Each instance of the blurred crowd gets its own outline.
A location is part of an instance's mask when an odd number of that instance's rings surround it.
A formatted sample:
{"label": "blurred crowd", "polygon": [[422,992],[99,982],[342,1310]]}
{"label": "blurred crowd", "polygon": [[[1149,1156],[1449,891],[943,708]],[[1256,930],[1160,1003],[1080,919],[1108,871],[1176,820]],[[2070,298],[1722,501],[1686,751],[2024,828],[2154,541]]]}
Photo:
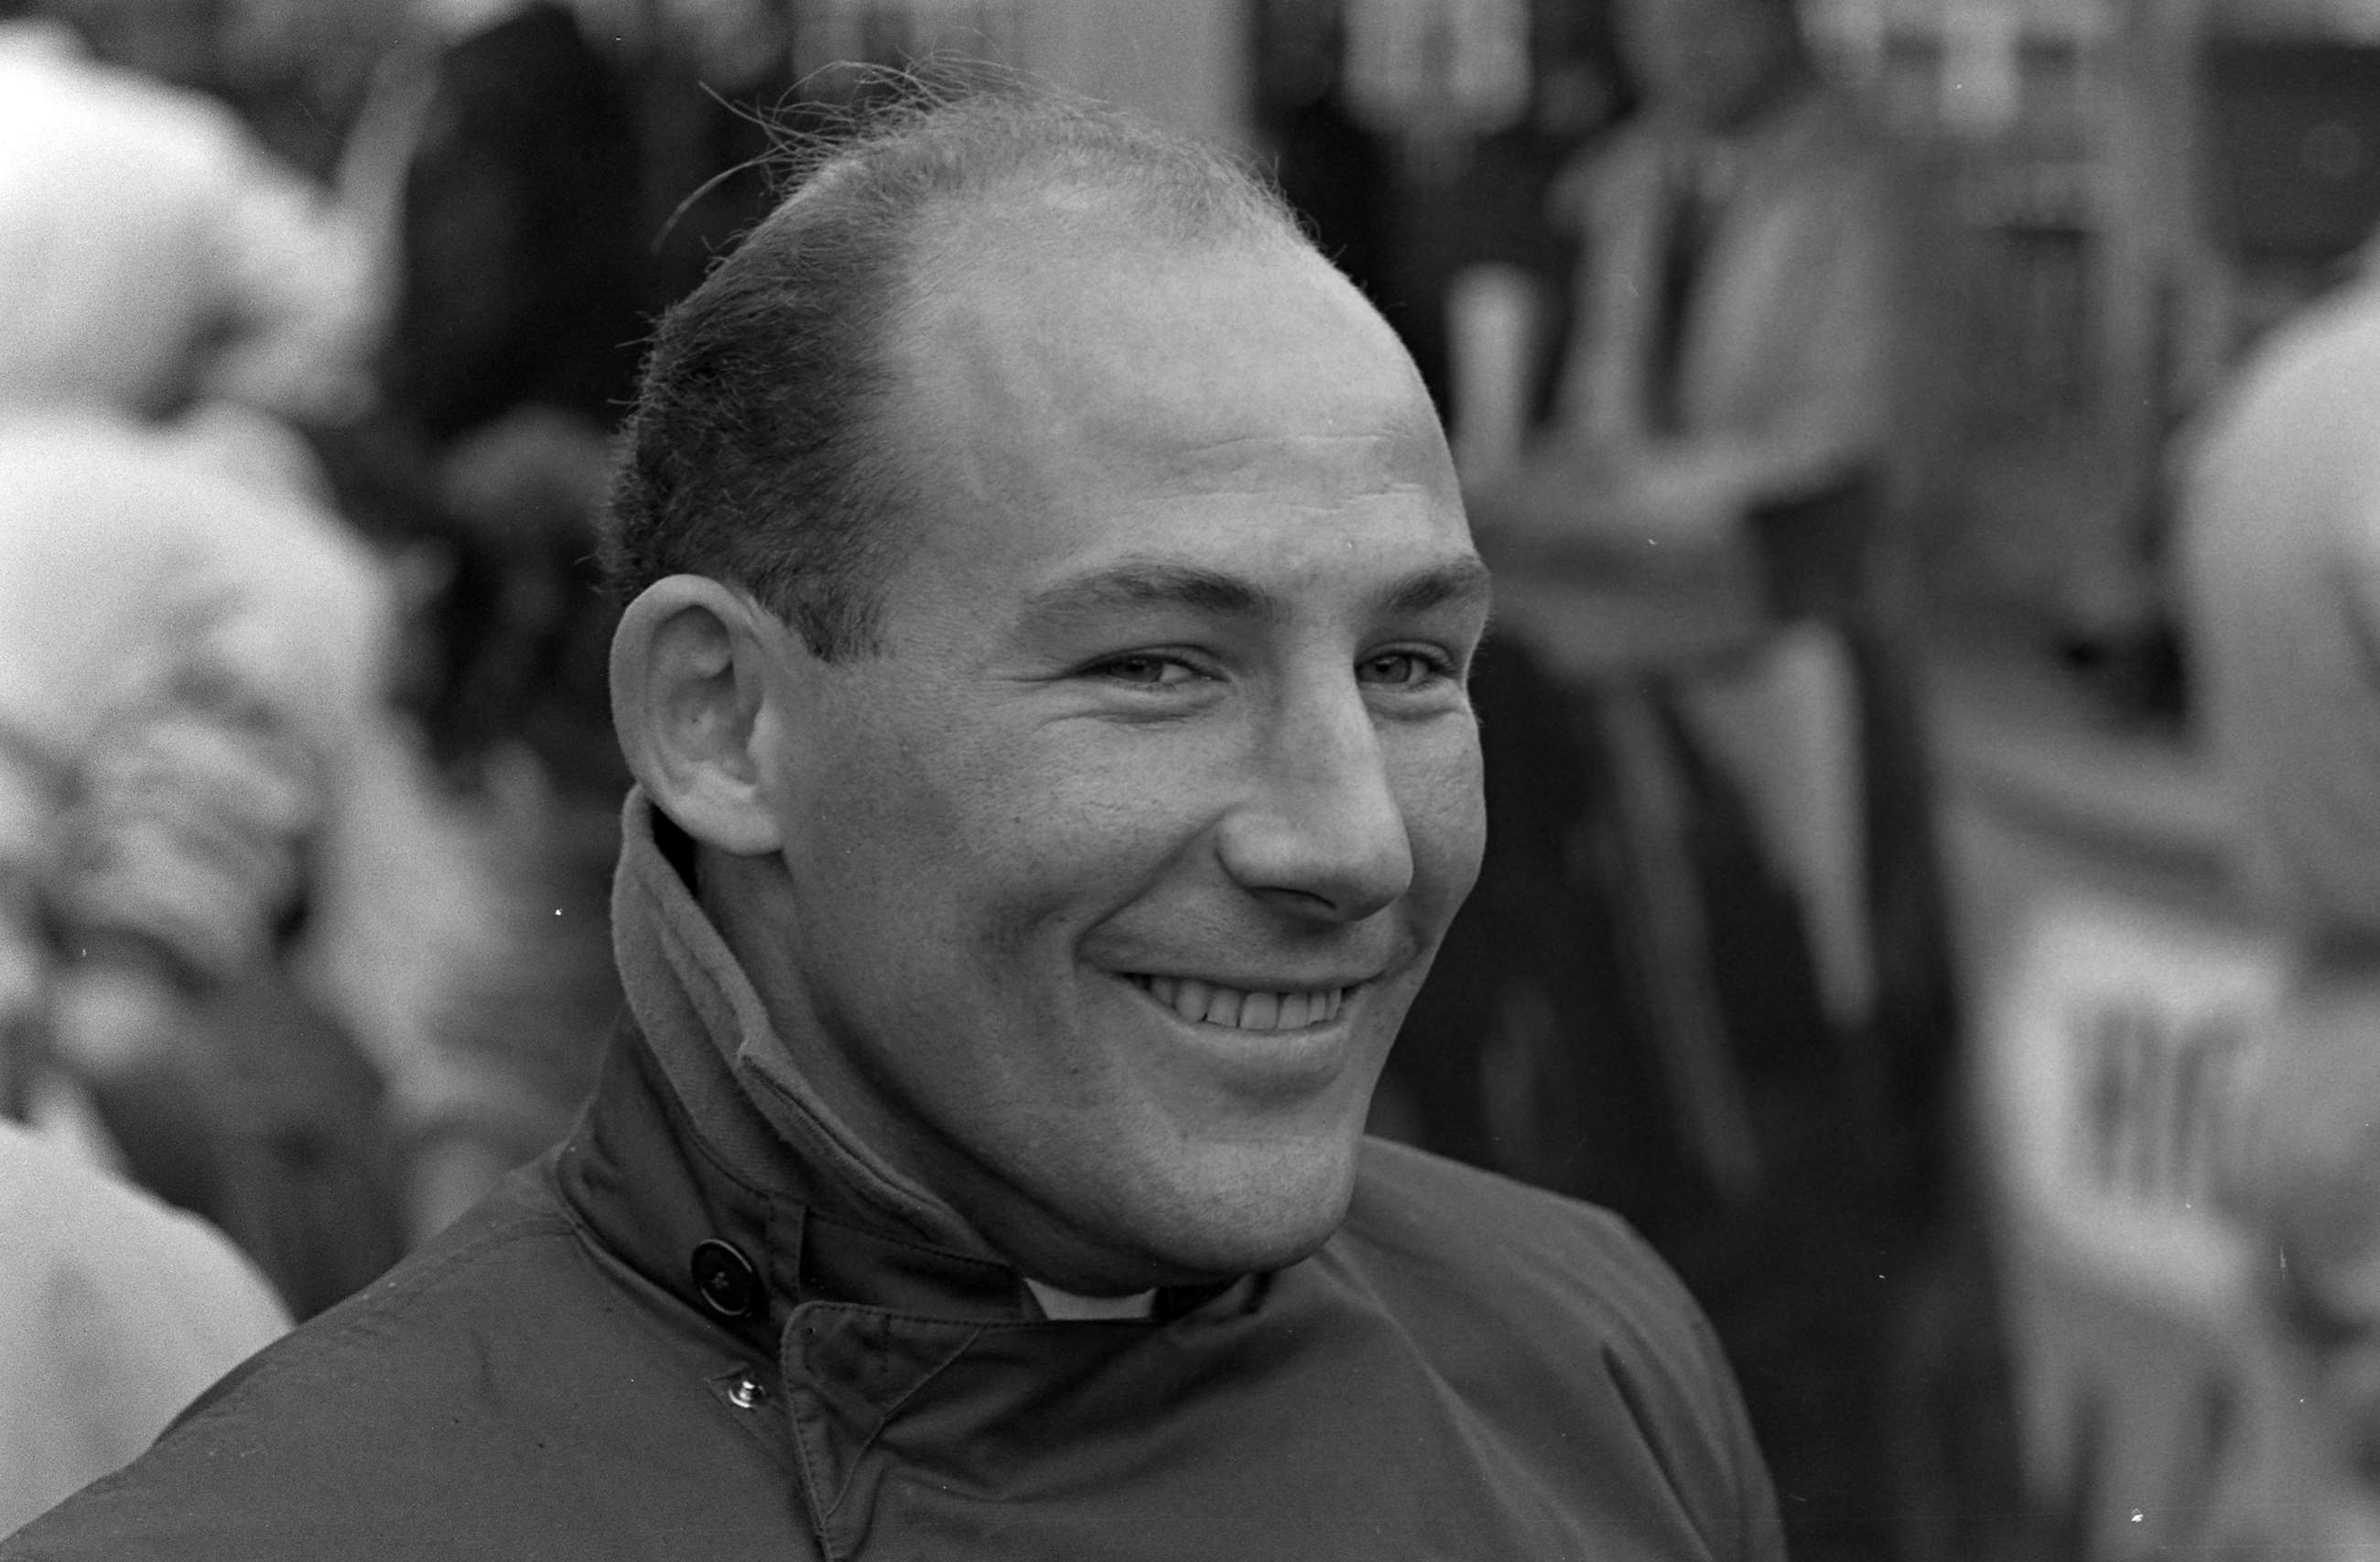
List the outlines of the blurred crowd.
{"label": "blurred crowd", "polygon": [[[180,0],[17,6],[0,32],[1,441],[6,447],[0,791],[7,800],[5,1068],[10,1116],[68,1131],[241,1239],[302,1314],[354,1288],[485,1177],[465,1159],[508,1165],[552,1137],[585,1074],[582,1036],[540,1047],[518,1033],[601,1024],[601,957],[552,970],[518,913],[600,923],[602,824],[623,780],[603,708],[604,607],[587,562],[613,412],[631,390],[644,323],[763,193],[746,160],[766,137],[717,92],[660,128],[639,92],[702,71],[713,34],[642,8],[636,44],[555,4],[275,7]],[[662,166],[677,210],[648,219]]]}
{"label": "blurred crowd", "polygon": [[[831,114],[851,83],[796,77],[785,7],[761,0],[0,0],[0,1209],[18,1287],[0,1275],[0,1315],[140,1336],[156,1360],[0,1380],[0,1531],[135,1448],[192,1391],[279,1327],[349,1295],[562,1130],[617,996],[603,930],[623,772],[605,708],[611,614],[589,559],[613,431],[650,322],[768,202],[779,133]],[[1926,638],[1918,557],[1945,503],[1966,344],[1961,264],[1927,166],[1818,68],[1789,0],[1618,0],[1557,6],[1531,132],[1454,143],[1427,123],[1399,140],[1365,131],[1340,6],[1255,6],[1257,131],[1329,250],[1379,299],[1452,409],[1474,527],[1500,576],[1500,626],[1475,688],[1489,760],[1490,859],[1384,1080],[1375,1129],[1618,1208],[1662,1249],[1714,1315],[1778,1475],[1797,1551],[1845,1556],[2006,1544],[2010,1460],[1976,1214],[1961,1190],[1955,1094],[1964,1032],[1917,654]],[[2367,530],[2376,307],[2361,281],[2287,334],[2192,440],[2181,562],[2215,755],[2237,785],[2257,892],[2305,952],[2310,1064],[2274,1091],[2338,1120],[2241,1170],[2241,1204],[2328,1263],[2323,1305],[2361,1330],[2380,1226],[2364,1214],[2380,853],[2380,613]],[[85,1310],[33,1279],[75,1221],[117,1234],[60,1256],[108,1306]],[[80,1180],[97,1166],[208,1227]],[[211,1300],[138,1316],[167,1277]]]}
{"label": "blurred crowd", "polygon": [[[745,104],[775,100],[726,6],[625,6],[615,18],[550,4],[261,5],[216,0],[81,0],[0,7],[0,1112],[8,1121],[3,1333],[25,1349],[0,1375],[0,1529],[134,1452],[184,1397],[273,1332],[351,1293],[568,1126],[616,999],[603,926],[622,771],[604,703],[608,610],[588,562],[613,413],[629,395],[647,322],[765,201],[769,133]],[[86,1165],[140,1187],[153,1205],[81,1182]]]}

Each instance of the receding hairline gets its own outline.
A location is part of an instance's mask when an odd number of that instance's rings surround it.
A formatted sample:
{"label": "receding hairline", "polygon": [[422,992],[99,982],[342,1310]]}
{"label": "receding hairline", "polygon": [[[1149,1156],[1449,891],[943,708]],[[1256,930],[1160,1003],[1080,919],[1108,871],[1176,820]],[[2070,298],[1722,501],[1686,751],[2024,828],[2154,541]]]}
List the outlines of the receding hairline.
{"label": "receding hairline", "polygon": [[1216,153],[1213,165],[1199,171],[1216,182],[1218,199],[1186,217],[1179,203],[1134,181],[1131,167],[1071,164],[1014,169],[978,188],[947,193],[920,211],[905,246],[894,320],[908,325],[940,286],[988,276],[999,262],[1029,258],[1033,250],[1104,249],[1121,260],[1163,260],[1200,253],[1246,253],[1307,258],[1335,276],[1341,275],[1299,226],[1293,213],[1271,198],[1256,175]]}
{"label": "receding hairline", "polygon": [[[991,211],[1026,209],[1047,231],[1084,226],[1108,243],[1138,230],[1153,248],[1256,244],[1321,258],[1269,178],[1232,150],[1177,135],[1122,110],[1019,80],[948,95],[931,77],[904,73],[894,101],[869,108],[828,134],[794,136],[778,160],[791,189],[656,332],[606,530],[605,554],[614,590],[627,595],[663,574],[692,569],[747,588],[826,655],[862,649],[872,637],[873,606],[912,514],[924,510],[905,421],[920,369],[903,345],[919,340],[922,307],[954,276],[998,270],[960,250]],[[800,279],[810,311],[785,311],[788,280]],[[778,445],[770,433],[792,417],[801,444]],[[772,362],[795,372],[765,382],[749,372]],[[805,323],[773,347],[779,318]]]}
{"label": "receding hairline", "polygon": [[1165,267],[1208,259],[1257,258],[1312,263],[1317,275],[1344,286],[1352,299],[1362,296],[1290,220],[1224,222],[1192,235],[1155,235],[1135,222],[1138,195],[1114,182],[1062,177],[1020,179],[1012,186],[953,197],[922,214],[903,258],[881,349],[889,365],[918,340],[920,331],[947,309],[985,298],[989,292],[1052,260],[1072,264],[1090,256],[1120,274],[1138,266]]}
{"label": "receding hairline", "polygon": [[[1443,436],[1426,388],[1404,344],[1362,292],[1294,229],[1268,226],[1214,232],[1189,245],[1151,241],[1111,206],[1075,208],[1058,233],[1038,214],[1005,201],[962,214],[915,259],[905,283],[910,293],[883,345],[887,393],[874,411],[880,434],[903,443],[906,470],[922,475],[944,457],[959,465],[938,469],[935,494],[965,474],[1008,471],[997,456],[981,467],[973,457],[1000,450],[1004,441],[945,440],[962,427],[997,427],[1000,414],[1037,422],[1050,417],[1084,430],[1128,428],[1145,395],[1160,397],[1179,365],[1208,360],[1205,340],[1262,341],[1255,360],[1311,367],[1318,342],[1359,343],[1339,358],[1319,395],[1342,410],[1347,442]],[[1211,266],[1266,305],[1287,299],[1319,328],[1259,338],[1193,309],[1111,321],[1104,309],[1171,285],[1162,274],[1197,274]],[[1234,447],[1268,442],[1277,431],[1272,421],[1232,417],[1241,397],[1212,400],[1222,424],[1203,435],[1191,424],[1142,454],[1213,475]],[[919,514],[932,513],[936,501],[920,491]],[[969,408],[995,421],[978,425]]]}
{"label": "receding hairline", "polygon": [[[1190,232],[1152,230],[1137,221],[1148,198],[1111,170],[1031,167],[976,189],[944,194],[918,213],[905,240],[873,349],[881,376],[879,398],[859,413],[863,437],[895,470],[913,477],[919,471],[917,431],[903,421],[920,415],[923,397],[937,384],[932,342],[953,314],[993,302],[1052,252],[1122,275],[1141,264],[1172,266],[1209,259],[1266,259],[1310,265],[1318,282],[1339,290],[1403,358],[1393,330],[1305,236],[1289,212],[1255,204]],[[929,502],[915,505],[916,515],[885,515],[882,523],[895,528],[921,520],[933,508]]]}

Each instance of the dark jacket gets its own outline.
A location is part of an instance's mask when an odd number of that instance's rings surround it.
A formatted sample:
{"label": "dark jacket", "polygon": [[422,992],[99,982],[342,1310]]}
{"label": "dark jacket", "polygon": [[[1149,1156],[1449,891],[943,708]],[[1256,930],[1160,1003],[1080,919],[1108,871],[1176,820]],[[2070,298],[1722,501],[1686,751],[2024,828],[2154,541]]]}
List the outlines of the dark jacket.
{"label": "dark jacket", "polygon": [[919,1240],[917,1209],[808,1104],[760,1116],[744,1062],[758,1000],[652,841],[649,812],[634,801],[614,917],[633,1013],[575,1137],[381,1282],[248,1363],[200,1400],[147,1457],[0,1545],[0,1559],[536,1557],[1296,1558],[1780,1558],[1774,1499],[1720,1355],[1693,1303],[1648,1251],[1609,1214],[1393,1145],[1367,1145],[1351,1216],[1319,1253],[1276,1274],[1161,1296],[1154,1321],[1049,1323],[1014,1271]]}

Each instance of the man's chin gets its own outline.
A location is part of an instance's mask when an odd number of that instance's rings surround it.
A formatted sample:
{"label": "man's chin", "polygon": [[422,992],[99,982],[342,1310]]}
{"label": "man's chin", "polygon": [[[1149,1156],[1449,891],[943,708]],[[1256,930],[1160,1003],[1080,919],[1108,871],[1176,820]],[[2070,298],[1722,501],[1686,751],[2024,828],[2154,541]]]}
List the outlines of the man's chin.
{"label": "man's chin", "polygon": [[1306,1258],[1330,1239],[1345,1217],[1354,1189],[1361,1125],[1335,1125],[1328,1131],[1191,1142],[1170,1158],[1137,1154],[1069,1166],[1022,1199],[1013,1197],[963,1210],[992,1247],[1037,1280],[1080,1295],[1124,1295],[1157,1287],[1206,1284],[1279,1270]]}
{"label": "man's chin", "polygon": [[1148,1211],[1136,1234],[1156,1284],[1172,1286],[1209,1283],[1282,1269],[1305,1259],[1325,1244],[1345,1218],[1354,1190],[1355,1153],[1353,1142],[1323,1153],[1293,1157],[1258,1157],[1257,1165],[1233,1166],[1230,1175],[1200,1179],[1196,1187],[1179,1189],[1164,1209]]}

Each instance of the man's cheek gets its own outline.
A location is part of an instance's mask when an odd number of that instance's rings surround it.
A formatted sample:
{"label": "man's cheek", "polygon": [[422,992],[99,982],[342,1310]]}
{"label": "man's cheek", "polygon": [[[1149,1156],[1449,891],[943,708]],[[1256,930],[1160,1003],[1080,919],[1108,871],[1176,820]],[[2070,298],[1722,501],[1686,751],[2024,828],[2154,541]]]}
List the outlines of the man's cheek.
{"label": "man's cheek", "polygon": [[820,850],[843,855],[858,873],[881,877],[863,890],[917,897],[920,911],[929,911],[938,892],[960,891],[985,871],[978,862],[1002,836],[1030,833],[1048,814],[1033,806],[1034,786],[1020,781],[1018,763],[999,734],[973,728],[963,713],[929,709],[902,711],[873,731],[856,723],[840,743],[827,793],[837,806],[819,810],[811,819]]}
{"label": "man's cheek", "polygon": [[1133,860],[1161,860],[1228,807],[1232,789],[1229,767],[1209,743],[1189,734],[1123,729],[1096,733],[1035,756],[1036,763],[1024,768],[1016,824],[1026,836],[1038,836],[1042,856],[1062,843],[1092,871],[1121,869]]}
{"label": "man's cheek", "polygon": [[1487,841],[1483,771],[1475,726],[1462,730],[1427,735],[1399,755],[1395,787],[1415,862],[1414,897],[1441,919],[1449,918],[1477,880]]}

